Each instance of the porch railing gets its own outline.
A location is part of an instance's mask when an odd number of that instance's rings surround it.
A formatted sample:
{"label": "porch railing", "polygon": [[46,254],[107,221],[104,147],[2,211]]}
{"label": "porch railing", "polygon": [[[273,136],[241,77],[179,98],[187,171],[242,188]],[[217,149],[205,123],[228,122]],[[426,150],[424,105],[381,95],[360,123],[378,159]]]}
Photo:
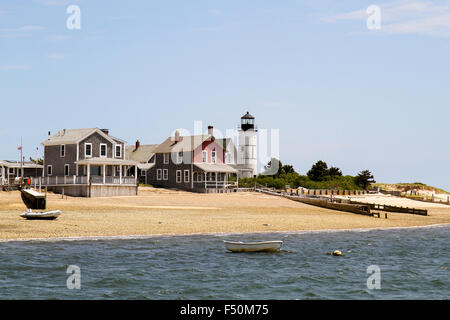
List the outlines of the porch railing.
{"label": "porch railing", "polygon": [[199,188],[225,188],[230,185],[230,183],[225,181],[201,181],[203,182],[194,181],[194,187]]}
{"label": "porch railing", "polygon": [[[89,183],[87,176],[50,176],[46,177],[31,177],[31,186],[45,186],[68,185],[88,185]],[[136,185],[136,181],[134,177],[124,177],[104,176],[106,177],[98,176],[91,176],[90,181],[91,185],[111,184],[116,185]]]}

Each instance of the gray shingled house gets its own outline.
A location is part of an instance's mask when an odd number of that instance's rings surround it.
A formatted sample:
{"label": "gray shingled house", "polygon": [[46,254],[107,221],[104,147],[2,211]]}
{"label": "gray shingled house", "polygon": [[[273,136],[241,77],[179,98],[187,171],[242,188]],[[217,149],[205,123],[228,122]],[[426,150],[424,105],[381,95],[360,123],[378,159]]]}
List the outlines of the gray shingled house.
{"label": "gray shingled house", "polygon": [[159,146],[158,144],[142,145],[138,139],[133,147],[133,145],[129,145],[125,147],[126,152],[125,155],[127,160],[131,160],[137,162],[139,182],[141,184],[148,184],[147,177],[147,171],[152,168],[155,164],[155,155],[154,150]]}
{"label": "gray shingled house", "polygon": [[[173,136],[169,137],[163,142],[153,151],[155,155],[155,164],[147,172],[147,180],[149,184],[158,187],[181,189],[198,192],[224,192],[228,190],[228,178],[230,174],[236,174],[239,172],[230,166],[233,161],[233,157],[228,155],[227,144],[232,140],[228,139],[216,139],[213,134],[213,126],[208,126],[208,134],[204,135],[181,136],[177,130]],[[230,144],[229,149],[232,148]]]}
{"label": "gray shingled house", "polygon": [[38,184],[47,187],[57,193],[63,193],[67,195],[89,197],[124,195],[137,195],[138,182],[136,173],[137,167],[137,162],[132,160],[126,160],[125,141],[110,135],[108,129],[90,128],[84,129],[64,129],[42,142],[44,149],[44,172],[43,177],[39,179]]}
{"label": "gray shingled house", "polygon": [[43,166],[31,161],[23,162],[16,161],[0,160],[0,186],[6,186],[16,184],[18,178],[22,178],[22,172],[24,178],[38,177],[42,176],[43,170]]}

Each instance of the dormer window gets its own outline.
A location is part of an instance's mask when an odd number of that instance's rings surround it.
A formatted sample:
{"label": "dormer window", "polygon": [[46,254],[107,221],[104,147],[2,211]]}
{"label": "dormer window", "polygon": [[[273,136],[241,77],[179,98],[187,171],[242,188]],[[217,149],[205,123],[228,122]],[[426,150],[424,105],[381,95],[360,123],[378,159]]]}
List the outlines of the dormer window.
{"label": "dormer window", "polygon": [[205,163],[207,162],[207,151],[202,151],[202,162]]}
{"label": "dormer window", "polygon": [[183,151],[181,151],[177,153],[177,164],[181,164],[183,161]]}

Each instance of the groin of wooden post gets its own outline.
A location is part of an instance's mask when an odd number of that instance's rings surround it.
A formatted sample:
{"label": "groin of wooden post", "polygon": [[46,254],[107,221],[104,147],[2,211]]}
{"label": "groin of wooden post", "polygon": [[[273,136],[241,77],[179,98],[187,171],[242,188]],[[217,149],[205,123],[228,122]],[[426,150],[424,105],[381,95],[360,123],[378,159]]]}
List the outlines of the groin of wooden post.
{"label": "groin of wooden post", "polygon": [[285,193],[280,193],[266,190],[262,189],[257,189],[257,191],[273,195],[281,196],[291,200],[300,202],[311,205],[329,209],[359,214],[363,215],[372,216],[370,211],[370,207],[366,205],[356,204],[340,203],[330,202],[329,200],[312,198],[302,197],[296,195],[292,195]]}
{"label": "groin of wooden post", "polygon": [[368,206],[373,210],[379,210],[389,212],[403,213],[421,215],[427,216],[428,211],[425,209],[418,209],[414,208],[402,207],[387,205],[377,204],[365,203],[354,201],[349,201],[350,204],[363,204]]}

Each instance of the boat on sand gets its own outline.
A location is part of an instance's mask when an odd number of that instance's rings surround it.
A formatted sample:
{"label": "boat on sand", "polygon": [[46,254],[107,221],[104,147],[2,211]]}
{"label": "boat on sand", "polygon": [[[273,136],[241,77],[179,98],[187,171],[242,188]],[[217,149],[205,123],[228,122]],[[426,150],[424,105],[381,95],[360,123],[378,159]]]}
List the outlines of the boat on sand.
{"label": "boat on sand", "polygon": [[233,252],[277,252],[281,247],[284,241],[272,241],[250,242],[242,242],[224,241],[227,250]]}
{"label": "boat on sand", "polygon": [[20,216],[29,220],[53,220],[57,218],[61,213],[61,212],[62,211],[58,210],[43,212],[34,212],[30,210],[21,214]]}
{"label": "boat on sand", "polygon": [[46,199],[45,195],[34,190],[22,188],[20,188],[22,200],[28,209],[28,211],[21,214],[20,216],[27,219],[32,220],[52,220],[57,218],[61,214],[61,210],[45,211],[46,212],[38,211],[31,211],[34,210],[46,210]]}

